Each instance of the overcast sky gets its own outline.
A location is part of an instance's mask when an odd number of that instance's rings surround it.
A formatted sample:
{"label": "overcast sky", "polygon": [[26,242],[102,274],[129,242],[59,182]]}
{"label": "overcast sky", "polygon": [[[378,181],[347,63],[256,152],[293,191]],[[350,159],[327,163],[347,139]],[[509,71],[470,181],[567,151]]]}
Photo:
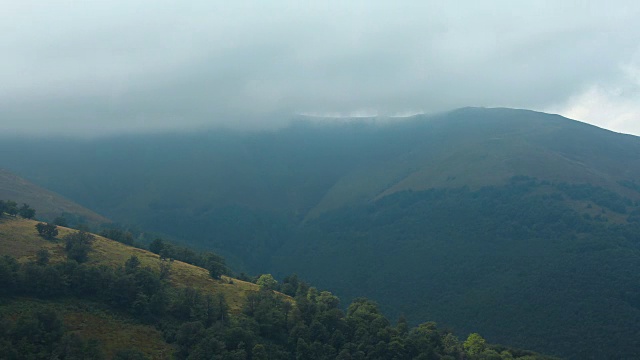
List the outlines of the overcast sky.
{"label": "overcast sky", "polygon": [[390,116],[424,112],[436,112],[466,106],[504,106],[554,112],[616,131],[640,135],[640,2],[636,1],[245,1],[82,0],[74,1],[0,0],[0,126],[2,133],[40,133],[95,134],[224,125],[241,126],[270,126],[293,113],[340,115],[378,114]]}

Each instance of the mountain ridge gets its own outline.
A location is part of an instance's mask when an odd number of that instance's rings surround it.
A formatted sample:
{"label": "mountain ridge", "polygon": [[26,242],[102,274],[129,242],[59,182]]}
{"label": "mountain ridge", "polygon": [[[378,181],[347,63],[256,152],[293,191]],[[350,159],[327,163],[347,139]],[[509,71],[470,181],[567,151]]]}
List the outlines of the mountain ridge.
{"label": "mountain ridge", "polygon": [[[639,351],[627,336],[636,318],[640,321],[633,268],[640,265],[637,236],[640,213],[640,137],[619,134],[556,115],[521,110],[468,108],[431,116],[419,116],[393,123],[300,123],[274,132],[224,132],[126,137],[80,142],[40,141],[21,151],[21,159],[0,150],[0,164],[111,217],[162,233],[196,247],[220,252],[236,270],[285,276],[294,272],[350,300],[359,294],[381,302],[383,309],[394,316],[403,313],[415,322],[432,318],[464,333],[474,325],[491,341],[507,343],[573,358],[616,356],[623,358]],[[597,337],[583,325],[593,316],[612,327],[609,335]],[[559,338],[570,339],[581,351],[556,345]],[[50,150],[53,160],[44,161],[36,155]],[[500,308],[510,309],[509,319],[499,318]],[[565,312],[577,302],[576,312]],[[546,332],[539,324],[554,328]]]}
{"label": "mountain ridge", "polygon": [[[322,200],[310,213],[314,217],[327,209],[345,204],[331,199],[342,199],[357,196],[370,200],[377,199],[402,190],[424,190],[429,188],[469,186],[476,188],[489,185],[505,184],[511,176],[522,175],[555,181],[592,182],[636,198],[636,193],[620,185],[602,170],[602,164],[591,164],[585,166],[585,156],[575,156],[576,149],[549,149],[550,142],[544,136],[564,137],[576,127],[584,134],[595,131],[600,135],[618,138],[621,134],[635,146],[634,166],[627,167],[625,172],[619,169],[607,169],[607,173],[618,172],[636,179],[640,177],[640,161],[640,142],[637,136],[616,133],[560,116],[530,111],[507,109],[464,108],[433,117],[416,116],[411,120],[429,128],[432,137],[439,135],[447,135],[448,144],[436,144],[450,147],[444,151],[428,144],[417,143],[414,148],[370,170],[374,175],[367,174],[367,169],[357,168],[359,175],[347,174],[327,192]],[[481,128],[476,130],[484,134],[457,129],[459,138],[451,138],[451,134],[444,133],[459,125],[462,119],[466,125],[486,126],[492,125],[491,129],[512,128],[510,132],[497,131],[489,132]],[[379,184],[366,194],[358,193],[358,184],[366,184],[368,178],[391,178],[390,183]],[[541,117],[548,127],[541,128],[533,127],[527,122],[511,118],[513,114],[530,116]],[[500,115],[499,124],[487,124],[487,119],[473,119],[478,112]],[[338,205],[326,206],[322,203],[337,203]],[[570,177],[562,176],[570,172]],[[540,167],[546,167],[542,172]],[[417,153],[419,157],[411,155]]]}
{"label": "mountain ridge", "polygon": [[110,222],[107,218],[92,211],[56,193],[38,186],[12,173],[5,169],[0,168],[0,198],[12,200],[18,202],[19,204],[26,203],[38,209],[37,217],[50,221],[65,214],[80,218],[82,220],[94,225],[98,225]]}

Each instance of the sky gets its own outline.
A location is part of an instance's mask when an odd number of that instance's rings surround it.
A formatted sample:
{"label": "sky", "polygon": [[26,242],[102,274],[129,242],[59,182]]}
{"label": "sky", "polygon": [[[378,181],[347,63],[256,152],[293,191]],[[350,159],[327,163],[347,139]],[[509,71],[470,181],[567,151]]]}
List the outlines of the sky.
{"label": "sky", "polygon": [[295,113],[337,117],[370,115],[389,116],[439,112],[467,106],[524,108],[560,114],[618,132],[640,134],[640,1],[370,1],[348,0],[333,1],[97,0],[72,1],[0,0],[0,130],[5,134],[98,135],[125,132],[167,131],[217,126],[248,128],[280,126]]}

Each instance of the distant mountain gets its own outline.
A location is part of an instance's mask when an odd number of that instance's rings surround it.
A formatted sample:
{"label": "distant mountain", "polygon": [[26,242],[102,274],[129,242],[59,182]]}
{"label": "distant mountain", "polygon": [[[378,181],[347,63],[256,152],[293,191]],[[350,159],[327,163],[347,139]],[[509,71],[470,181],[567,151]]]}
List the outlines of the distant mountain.
{"label": "distant mountain", "polygon": [[640,142],[637,137],[615,133],[559,116],[524,110],[465,108],[437,116],[415,118],[409,122],[384,126],[379,130],[386,132],[377,145],[382,151],[374,152],[343,175],[327,192],[310,214],[315,214],[361,200],[370,201],[402,190],[423,190],[433,188],[452,188],[465,186],[477,189],[483,186],[506,184],[513,175],[528,176],[556,182],[589,183],[638,199],[638,191],[625,185],[629,181],[640,178]]}
{"label": "distant mountain", "polygon": [[360,295],[376,299],[390,315],[405,314],[412,322],[434,319],[460,333],[478,330],[490,340],[573,358],[634,358],[640,350],[634,339],[640,312],[637,269],[640,265],[640,138],[616,133],[559,116],[524,110],[467,108],[436,115],[381,122],[371,119],[330,124],[299,122],[280,130],[256,132],[215,131],[198,133],[128,136],[90,140],[5,139],[0,145],[0,164],[25,177],[121,222],[132,222],[144,228],[161,232],[197,247],[214,249],[224,254],[236,269],[285,275],[294,272],[348,300]]}
{"label": "distant mountain", "polygon": [[40,187],[4,169],[0,169],[0,199],[5,200],[11,200],[15,201],[19,204],[26,203],[37,210],[36,218],[51,221],[57,217],[64,216],[70,221],[72,220],[97,225],[110,222],[110,220],[55,193]]}

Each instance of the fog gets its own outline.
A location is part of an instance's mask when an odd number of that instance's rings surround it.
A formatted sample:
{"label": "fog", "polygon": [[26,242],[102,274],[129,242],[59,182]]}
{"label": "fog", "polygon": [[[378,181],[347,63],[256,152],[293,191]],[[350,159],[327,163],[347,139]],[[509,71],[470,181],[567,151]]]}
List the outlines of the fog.
{"label": "fog", "polygon": [[461,1],[450,3],[431,1],[328,1],[324,2],[262,1],[66,1],[4,0],[0,16],[0,126],[3,134],[66,134],[92,136],[125,132],[146,132],[221,126],[241,128],[265,128],[282,125],[294,114],[337,117],[360,115],[397,116],[406,114],[439,112],[463,106],[514,107],[557,113],[613,130],[640,135],[640,29],[637,25],[640,3],[629,1],[594,2],[576,1],[485,2]]}

